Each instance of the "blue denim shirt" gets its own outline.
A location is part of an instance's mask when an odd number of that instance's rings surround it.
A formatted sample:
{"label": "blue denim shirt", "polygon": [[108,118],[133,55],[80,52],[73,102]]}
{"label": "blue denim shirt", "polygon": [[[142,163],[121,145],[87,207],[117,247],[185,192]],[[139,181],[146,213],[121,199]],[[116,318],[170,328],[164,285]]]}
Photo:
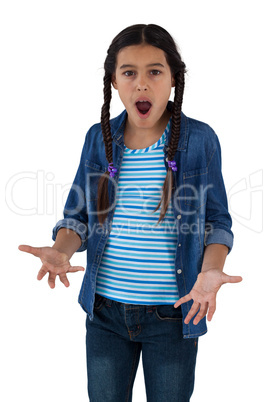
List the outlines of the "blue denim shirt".
{"label": "blue denim shirt", "polygon": [[[177,165],[177,171],[173,172],[174,182],[171,201],[177,229],[177,246],[174,263],[175,273],[179,296],[183,297],[190,292],[201,270],[205,246],[214,243],[225,244],[231,250],[233,243],[233,234],[231,230],[232,221],[228,209],[227,198],[221,170],[221,151],[218,137],[210,126],[200,121],[188,117],[181,112],[181,131],[176,153],[174,159]],[[93,310],[95,295],[97,273],[111,229],[116,200],[117,185],[124,152],[124,129],[127,113],[125,109],[119,116],[111,120],[111,124],[113,155],[113,162],[118,171],[114,177],[109,179],[108,187],[110,207],[108,216],[102,227],[98,222],[97,211],[97,188],[99,178],[108,168],[101,128],[100,124],[93,125],[87,133],[78,170],[68,196],[64,210],[64,218],[57,223],[53,230],[53,240],[56,239],[57,231],[62,227],[72,229],[81,237],[82,245],[77,251],[87,250],[87,265],[78,300],[82,307],[87,313],[91,321],[94,317]],[[193,325],[193,318],[188,325],[183,322],[183,332],[184,338],[193,338],[207,333],[206,316],[197,325]],[[167,156],[169,139],[171,134],[171,129],[167,136],[163,150],[166,169],[168,169]],[[192,300],[181,305],[184,319],[189,311],[193,302]],[[171,110],[173,102],[168,102],[167,108]]]}

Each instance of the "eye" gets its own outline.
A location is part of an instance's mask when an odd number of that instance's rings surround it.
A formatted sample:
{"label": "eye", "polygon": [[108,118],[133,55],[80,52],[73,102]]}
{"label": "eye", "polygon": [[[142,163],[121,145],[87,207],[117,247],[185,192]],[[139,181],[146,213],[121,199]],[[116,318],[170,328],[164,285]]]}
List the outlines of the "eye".
{"label": "eye", "polygon": [[153,75],[160,75],[161,73],[161,71],[157,70],[152,70],[151,73]]}
{"label": "eye", "polygon": [[126,77],[130,77],[134,75],[134,72],[132,71],[126,71],[122,74],[126,76]]}

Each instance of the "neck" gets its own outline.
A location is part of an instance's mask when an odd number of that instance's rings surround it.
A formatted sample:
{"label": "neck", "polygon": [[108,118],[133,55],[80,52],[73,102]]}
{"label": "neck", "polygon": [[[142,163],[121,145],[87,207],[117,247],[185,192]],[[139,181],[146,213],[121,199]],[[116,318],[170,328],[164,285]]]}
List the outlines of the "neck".
{"label": "neck", "polygon": [[134,149],[142,149],[152,145],[160,139],[166,127],[171,116],[171,113],[166,109],[162,116],[159,120],[154,126],[150,127],[137,127],[131,124],[131,120],[130,122],[128,117],[127,119],[124,134],[124,142],[127,148]]}

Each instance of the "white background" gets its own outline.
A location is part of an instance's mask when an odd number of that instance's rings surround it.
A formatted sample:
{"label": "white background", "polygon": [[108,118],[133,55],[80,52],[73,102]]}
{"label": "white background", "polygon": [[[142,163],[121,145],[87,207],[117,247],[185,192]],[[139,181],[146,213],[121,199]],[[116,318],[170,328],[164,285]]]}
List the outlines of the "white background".
{"label": "white background", "polygon": [[[19,243],[37,246],[52,245],[51,232],[57,220],[61,219],[64,202],[78,165],[86,132],[91,125],[99,121],[102,102],[103,63],[110,43],[115,35],[128,25],[139,23],[156,23],[167,29],[176,40],[188,69],[183,108],[185,114],[209,124],[218,134],[222,149],[222,166],[231,214],[233,218],[234,248],[226,260],[225,273],[243,276],[243,282],[236,285],[224,285],[218,295],[217,310],[206,335],[200,338],[195,389],[192,402],[261,401],[267,400],[265,364],[267,360],[266,322],[267,312],[267,223],[265,217],[267,162],[266,150],[267,122],[267,22],[265,1],[179,1],[159,2],[93,1],[77,0],[15,1],[1,2],[0,15],[1,61],[0,69],[1,153],[1,304],[1,365],[2,381],[0,399],[5,402],[32,400],[40,402],[72,401],[87,402],[87,390],[85,340],[85,314],[77,302],[83,273],[69,275],[71,285],[67,290],[59,281],[53,291],[48,287],[46,279],[38,283],[36,276],[40,266],[39,260],[18,250]],[[146,402],[141,359],[133,390],[133,401]],[[111,113],[114,118],[124,108],[114,92]],[[86,253],[75,253],[72,264],[86,265]]]}

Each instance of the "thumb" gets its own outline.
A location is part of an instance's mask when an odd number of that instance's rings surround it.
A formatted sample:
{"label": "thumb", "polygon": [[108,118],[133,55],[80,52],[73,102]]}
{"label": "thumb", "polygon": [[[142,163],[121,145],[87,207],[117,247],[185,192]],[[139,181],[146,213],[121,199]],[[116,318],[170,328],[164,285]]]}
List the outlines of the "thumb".
{"label": "thumb", "polygon": [[41,253],[41,248],[39,247],[32,247],[28,245],[19,245],[18,249],[21,251],[29,253],[37,257],[40,257]]}
{"label": "thumb", "polygon": [[85,268],[81,266],[70,266],[70,269],[69,267],[68,272],[74,272],[81,271],[85,271]]}
{"label": "thumb", "polygon": [[231,276],[224,273],[223,274],[223,283],[237,283],[242,281],[244,279],[240,276]]}

